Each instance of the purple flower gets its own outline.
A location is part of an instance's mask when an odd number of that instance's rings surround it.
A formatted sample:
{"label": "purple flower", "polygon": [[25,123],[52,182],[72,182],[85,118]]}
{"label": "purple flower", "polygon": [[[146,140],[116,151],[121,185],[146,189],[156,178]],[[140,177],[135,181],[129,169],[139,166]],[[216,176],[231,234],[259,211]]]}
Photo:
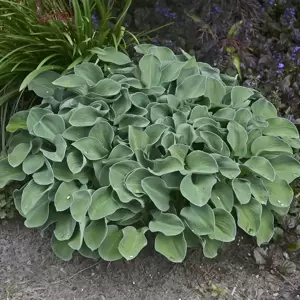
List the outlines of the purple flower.
{"label": "purple flower", "polygon": [[277,67],[279,69],[283,69],[285,65],[283,63],[279,63]]}
{"label": "purple flower", "polygon": [[161,15],[169,19],[176,19],[177,17],[177,13],[173,12],[170,8],[166,7],[160,7],[159,5],[159,1],[157,0],[156,3],[156,12]]}
{"label": "purple flower", "polygon": [[216,6],[215,9],[215,10],[217,13],[221,13],[222,11],[220,7]]}

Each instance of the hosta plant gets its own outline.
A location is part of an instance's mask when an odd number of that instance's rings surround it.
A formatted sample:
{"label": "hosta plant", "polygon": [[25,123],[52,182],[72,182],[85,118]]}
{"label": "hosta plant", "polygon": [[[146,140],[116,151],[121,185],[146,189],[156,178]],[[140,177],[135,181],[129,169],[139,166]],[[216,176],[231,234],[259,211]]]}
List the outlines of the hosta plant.
{"label": "hosta plant", "polygon": [[218,70],[196,60],[184,52],[177,56],[168,48],[149,45],[140,45],[135,48],[142,55],[137,65],[132,62],[129,57],[111,48],[105,48],[97,55],[104,68],[88,62],[76,66],[72,72],[62,76],[52,71],[41,74],[30,83],[29,88],[43,99],[40,105],[14,115],[6,130],[16,133],[10,144],[9,157],[0,161],[0,188],[14,180],[25,181],[25,185],[14,193],[15,206],[25,219],[26,227],[39,227],[43,230],[52,225],[54,229],[52,240],[52,248],[56,255],[65,260],[70,260],[75,250],[85,256],[112,261],[124,258],[128,260],[134,259],[146,245],[149,238],[155,237],[155,250],[174,262],[183,262],[189,247],[202,246],[204,255],[210,258],[215,257],[222,244],[234,241],[238,227],[257,240],[258,245],[269,242],[273,234],[274,214],[286,215],[293,198],[293,191],[289,185],[300,173],[300,164],[293,156],[293,150],[300,148],[299,134],[294,125],[286,119],[277,117],[277,112],[274,106],[253,89],[237,86],[235,78],[221,74]]}

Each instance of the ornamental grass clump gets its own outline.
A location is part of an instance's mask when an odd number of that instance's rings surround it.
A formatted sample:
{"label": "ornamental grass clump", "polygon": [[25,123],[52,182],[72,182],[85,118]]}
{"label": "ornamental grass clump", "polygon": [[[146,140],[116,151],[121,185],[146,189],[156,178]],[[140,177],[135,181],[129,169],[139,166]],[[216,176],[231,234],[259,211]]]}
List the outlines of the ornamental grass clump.
{"label": "ornamental grass clump", "polygon": [[124,258],[128,260],[135,258],[146,245],[151,234],[155,239],[155,250],[173,262],[183,262],[189,247],[202,246],[204,255],[210,258],[215,257],[222,244],[234,241],[238,227],[257,240],[258,244],[268,243],[272,237],[274,228],[274,216],[286,214],[293,199],[293,191],[289,185],[294,179],[300,176],[300,164],[293,156],[293,150],[300,148],[299,134],[295,126],[286,119],[278,117],[275,107],[258,92],[250,88],[237,86],[236,78],[221,74],[218,69],[197,61],[185,52],[177,56],[168,48],[149,45],[140,45],[135,48],[142,56],[137,65],[127,56],[110,47],[97,52],[101,66],[88,62],[77,65],[72,72],[62,76],[52,71],[42,73],[29,84],[29,88],[43,99],[40,105],[15,114],[7,126],[7,130],[16,133],[10,144],[8,157],[0,161],[0,189],[12,181],[25,181],[24,186],[14,192],[15,206],[24,218],[26,227],[39,227],[43,230],[53,225],[52,249],[63,260],[71,260],[74,250],[85,256],[112,261]]}

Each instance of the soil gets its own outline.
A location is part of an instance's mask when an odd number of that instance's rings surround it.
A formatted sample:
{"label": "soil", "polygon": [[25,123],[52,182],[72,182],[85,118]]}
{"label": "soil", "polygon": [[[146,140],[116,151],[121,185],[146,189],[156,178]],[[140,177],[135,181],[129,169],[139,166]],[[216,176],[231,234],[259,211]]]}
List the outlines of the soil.
{"label": "soil", "polygon": [[[7,300],[83,300],[142,300],[203,300],[210,299],[239,300],[300,299],[299,287],[300,269],[288,276],[271,269],[260,269],[253,257],[254,241],[245,237],[240,237],[237,242],[224,249],[217,259],[212,260],[204,259],[200,250],[192,250],[183,264],[172,264],[162,256],[154,252],[151,247],[145,249],[138,258],[130,262],[120,261],[110,263],[103,261],[95,261],[76,256],[69,262],[63,262],[56,258],[52,252],[49,237],[42,238],[38,231],[25,228],[21,221],[17,219],[3,222],[0,232],[0,299]],[[291,258],[300,267],[299,255]]]}

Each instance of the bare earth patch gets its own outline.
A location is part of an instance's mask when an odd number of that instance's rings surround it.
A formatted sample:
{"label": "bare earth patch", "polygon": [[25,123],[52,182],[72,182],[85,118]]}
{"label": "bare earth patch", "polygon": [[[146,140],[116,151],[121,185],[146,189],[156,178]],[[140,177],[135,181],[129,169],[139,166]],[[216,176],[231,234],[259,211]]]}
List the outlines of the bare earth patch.
{"label": "bare earth patch", "polygon": [[[208,260],[203,258],[200,251],[192,251],[185,262],[177,265],[169,262],[163,257],[148,248],[136,259],[130,262],[122,261],[110,263],[102,261],[98,262],[76,256],[71,262],[67,263],[61,261],[55,257],[51,250],[49,238],[42,238],[38,231],[26,229],[20,220],[11,220],[0,225],[0,299],[7,300],[95,300],[181,300],[232,299],[240,300],[299,299],[299,283],[300,273],[298,269],[292,276],[286,277],[269,270],[260,270],[252,256],[254,244],[251,240],[240,240],[237,244],[233,244],[224,250],[217,260]],[[296,265],[299,261],[299,255],[292,258]]]}

